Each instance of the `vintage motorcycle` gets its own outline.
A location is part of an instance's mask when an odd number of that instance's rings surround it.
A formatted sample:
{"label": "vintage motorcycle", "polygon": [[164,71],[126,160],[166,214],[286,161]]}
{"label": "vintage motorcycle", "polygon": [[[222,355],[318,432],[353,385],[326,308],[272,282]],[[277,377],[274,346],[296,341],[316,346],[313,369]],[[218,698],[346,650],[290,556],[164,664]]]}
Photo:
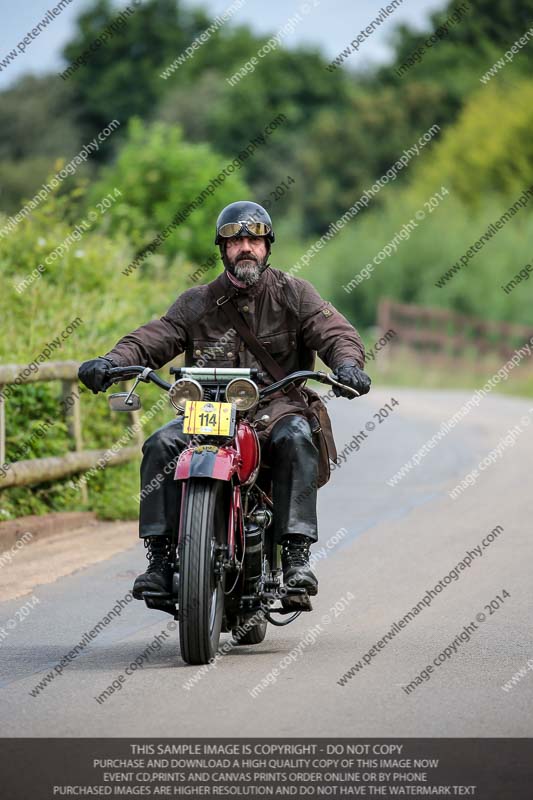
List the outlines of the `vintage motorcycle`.
{"label": "vintage motorcycle", "polygon": [[110,376],[114,382],[136,378],[131,390],[109,395],[109,408],[119,411],[132,411],[141,408],[140,396],[134,390],[140,382],[151,382],[168,391],[170,401],[183,419],[183,432],[190,438],[176,465],[174,478],[182,482],[181,509],[172,548],[172,591],[167,594],[144,591],[143,598],[148,607],[170,613],[178,622],[181,656],[188,664],[206,664],[216,655],[221,632],[232,632],[236,645],[253,645],[264,641],[268,622],[274,625],[290,624],[301,612],[313,610],[306,589],[283,585],[279,546],[275,545],[271,534],[273,511],[269,470],[261,469],[261,448],[254,424],[247,416],[261,400],[293,383],[313,379],[326,384],[341,386],[332,374],[303,370],[260,389],[264,374],[255,369],[188,367],[169,369],[176,379],[171,385],[151,369],[140,366],[111,368]]}

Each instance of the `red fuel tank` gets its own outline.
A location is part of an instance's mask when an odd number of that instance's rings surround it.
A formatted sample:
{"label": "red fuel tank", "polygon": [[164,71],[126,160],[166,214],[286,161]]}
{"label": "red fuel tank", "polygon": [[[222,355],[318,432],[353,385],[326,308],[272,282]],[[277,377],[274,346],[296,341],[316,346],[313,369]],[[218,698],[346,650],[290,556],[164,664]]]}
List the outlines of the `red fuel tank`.
{"label": "red fuel tank", "polygon": [[240,482],[244,485],[255,482],[260,464],[260,446],[257,434],[254,428],[246,421],[240,421],[238,425],[236,444],[237,449],[241,458],[241,463],[237,471]]}

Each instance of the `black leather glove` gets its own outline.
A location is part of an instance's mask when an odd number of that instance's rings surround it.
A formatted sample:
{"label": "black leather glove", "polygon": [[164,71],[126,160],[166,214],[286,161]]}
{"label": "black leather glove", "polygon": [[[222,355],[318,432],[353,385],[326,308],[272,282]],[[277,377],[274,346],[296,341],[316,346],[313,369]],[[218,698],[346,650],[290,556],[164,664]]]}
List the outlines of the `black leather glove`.
{"label": "black leather glove", "polygon": [[[368,393],[371,385],[371,379],[363,370],[356,366],[351,364],[342,364],[337,369],[334,375],[338,381],[356,390],[361,395]],[[356,396],[344,390],[340,387],[333,386],[333,392],[337,397],[342,396],[352,399]]]}
{"label": "black leather glove", "polygon": [[95,394],[106,391],[112,383],[109,374],[110,369],[116,365],[111,360],[104,357],[98,357],[98,358],[86,361],[81,364],[78,373],[78,377],[81,382]]}

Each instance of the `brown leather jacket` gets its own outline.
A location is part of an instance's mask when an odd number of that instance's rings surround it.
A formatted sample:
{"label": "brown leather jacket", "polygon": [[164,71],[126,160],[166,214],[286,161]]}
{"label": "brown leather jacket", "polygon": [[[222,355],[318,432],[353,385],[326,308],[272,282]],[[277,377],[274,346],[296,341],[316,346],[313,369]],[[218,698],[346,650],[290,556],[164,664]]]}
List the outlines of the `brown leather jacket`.
{"label": "brown leather jacket", "polygon": [[[333,371],[344,362],[364,367],[365,351],[359,334],[343,315],[328,302],[322,299],[311,283],[268,266],[255,286],[237,290],[234,301],[258,339],[287,373],[302,369],[313,370],[316,352]],[[265,371],[234,330],[216,301],[234,287],[224,270],[213,282],[185,290],[161,319],[151,321],[125,336],[105,355],[119,366],[138,364],[159,369],[184,351],[186,366],[250,367]],[[302,398],[301,405],[283,393],[277,393],[260,405],[254,413],[260,438],[264,441],[279,418],[287,414],[302,413],[310,399]],[[329,456],[333,461],[336,457],[335,446],[329,430],[326,435]]]}

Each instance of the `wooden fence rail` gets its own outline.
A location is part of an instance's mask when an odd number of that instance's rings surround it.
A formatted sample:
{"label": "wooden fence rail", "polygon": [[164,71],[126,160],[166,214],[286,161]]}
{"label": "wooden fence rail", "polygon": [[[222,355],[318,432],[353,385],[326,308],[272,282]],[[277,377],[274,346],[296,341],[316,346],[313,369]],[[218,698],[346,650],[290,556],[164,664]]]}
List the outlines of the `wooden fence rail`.
{"label": "wooden fence rail", "polygon": [[380,303],[378,311],[378,324],[381,332],[386,332],[392,329],[396,334],[387,347],[387,352],[401,346],[416,352],[417,356],[433,362],[461,359],[465,357],[476,359],[493,356],[507,361],[517,349],[533,338],[533,326],[529,326],[506,322],[487,321],[445,309],[398,303],[384,298]]}
{"label": "wooden fence rail", "polygon": [[[28,365],[9,364],[0,366],[0,489],[15,486],[29,485],[62,478],[95,467],[105,459],[105,463],[111,466],[130,460],[136,456],[142,443],[142,431],[136,426],[134,438],[136,442],[136,446],[122,447],[116,452],[104,450],[84,450],[83,446],[81,409],[78,380],[77,376],[79,363],[74,361],[43,362],[36,371],[29,371]],[[73,450],[62,456],[21,460],[6,465],[6,421],[9,415],[9,386],[27,383],[61,381],[62,387],[62,404],[68,432],[73,442]],[[138,421],[139,411],[132,411],[129,416],[133,424]],[[86,483],[81,483],[82,498],[87,499]]]}

